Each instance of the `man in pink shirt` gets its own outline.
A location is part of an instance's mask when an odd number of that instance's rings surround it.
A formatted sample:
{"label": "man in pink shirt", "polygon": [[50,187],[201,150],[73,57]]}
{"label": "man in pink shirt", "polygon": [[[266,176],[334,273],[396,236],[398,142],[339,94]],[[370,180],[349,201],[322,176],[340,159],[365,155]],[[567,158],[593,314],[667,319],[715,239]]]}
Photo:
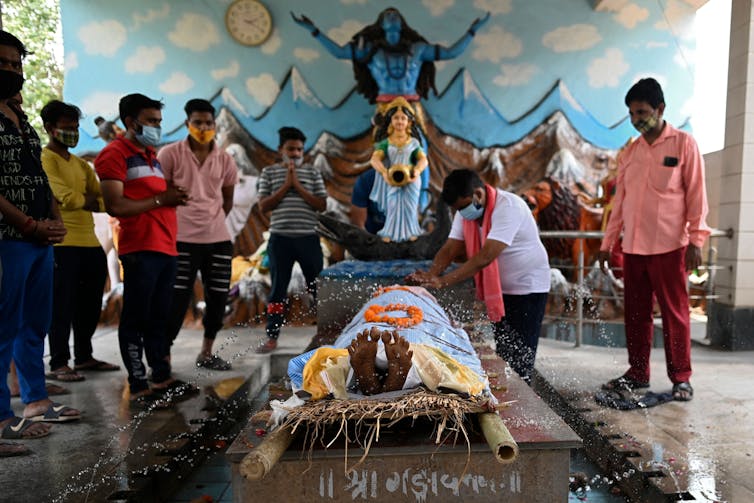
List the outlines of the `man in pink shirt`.
{"label": "man in pink shirt", "polygon": [[630,89],[625,98],[632,124],[642,135],[626,149],[620,159],[616,194],[598,259],[603,266],[609,258],[609,253],[623,232],[625,299],[625,327],[630,369],[623,375],[606,383],[602,388],[607,390],[648,388],[650,379],[649,361],[653,335],[652,305],[654,292],[661,309],[667,372],[673,386],[673,395],[676,400],[687,401],[692,399],[690,351],[690,323],[686,272],[695,269],[701,264],[701,249],[710,231],[705,221],[708,209],[704,178],[704,164],[696,143],[692,136],[671,126],[663,118],[665,103],[661,86],[651,77],[639,81]]}
{"label": "man in pink shirt", "polygon": [[222,328],[231,274],[231,263],[233,248],[224,218],[232,208],[234,188],[238,180],[237,167],[231,156],[214,143],[215,127],[215,109],[208,101],[201,99],[191,99],[184,107],[187,117],[186,123],[189,133],[186,139],[166,146],[159,151],[158,159],[163,168],[166,180],[175,185],[186,187],[192,196],[187,205],[179,207],[177,214],[178,225],[177,238],[178,259],[172,307],[169,316],[167,331],[167,343],[171,346],[180,331],[192,294],[197,272],[201,272],[206,308],[203,318],[204,336],[201,350],[196,360],[196,366],[217,370],[231,370],[231,364],[211,352],[217,332]]}

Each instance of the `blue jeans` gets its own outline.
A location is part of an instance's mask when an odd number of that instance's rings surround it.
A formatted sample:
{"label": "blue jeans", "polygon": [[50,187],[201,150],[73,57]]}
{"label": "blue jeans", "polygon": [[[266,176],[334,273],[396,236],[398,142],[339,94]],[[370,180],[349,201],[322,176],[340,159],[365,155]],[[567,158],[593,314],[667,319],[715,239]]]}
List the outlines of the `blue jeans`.
{"label": "blue jeans", "polygon": [[533,368],[548,294],[547,292],[522,295],[514,295],[504,294],[505,317],[500,321],[493,324],[497,354],[506,361],[524,380],[528,382]]}
{"label": "blue jeans", "polygon": [[176,257],[157,252],[145,251],[121,255],[120,259],[123,267],[123,303],[118,335],[121,354],[128,376],[131,394],[148,389],[147,372],[141,356],[146,355],[147,362],[153,373],[153,381],[157,384],[170,378],[171,368],[165,357],[169,354],[166,333],[168,314],[172,303],[176,264]]}
{"label": "blue jeans", "polygon": [[52,310],[53,263],[53,253],[52,246],[44,246],[22,241],[0,240],[0,260],[4,265],[0,295],[0,421],[14,416],[10,403],[10,395],[6,380],[12,358],[15,362],[18,373],[22,402],[28,403],[46,399],[44,361],[44,338],[50,326]]}

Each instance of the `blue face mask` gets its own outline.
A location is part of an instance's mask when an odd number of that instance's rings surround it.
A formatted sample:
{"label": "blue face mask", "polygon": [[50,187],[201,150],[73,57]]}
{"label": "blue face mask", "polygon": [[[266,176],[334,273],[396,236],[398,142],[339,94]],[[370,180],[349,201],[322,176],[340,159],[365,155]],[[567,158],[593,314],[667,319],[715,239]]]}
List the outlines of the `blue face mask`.
{"label": "blue face mask", "polygon": [[135,137],[137,141],[143,145],[147,146],[154,147],[158,146],[161,138],[161,128],[152,126],[143,125],[137,122],[137,123],[141,128],[141,133],[135,133]]}
{"label": "blue face mask", "polygon": [[464,219],[472,221],[478,219],[482,217],[484,213],[484,207],[480,204],[474,201],[465,207],[458,210],[460,214]]}

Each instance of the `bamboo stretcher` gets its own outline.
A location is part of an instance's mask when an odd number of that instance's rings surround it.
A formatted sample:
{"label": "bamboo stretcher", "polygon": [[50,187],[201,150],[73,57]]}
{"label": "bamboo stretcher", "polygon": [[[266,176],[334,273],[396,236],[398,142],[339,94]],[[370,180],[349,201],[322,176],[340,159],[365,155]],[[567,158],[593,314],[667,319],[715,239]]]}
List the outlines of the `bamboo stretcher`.
{"label": "bamboo stretcher", "polygon": [[270,472],[299,432],[304,431],[310,450],[316,441],[323,439],[325,428],[334,426],[340,428],[335,437],[329,442],[328,447],[343,434],[347,443],[351,438],[363,446],[364,452],[356,466],[366,458],[373,443],[379,441],[380,429],[389,428],[403,419],[425,417],[435,423],[435,443],[442,444],[449,431],[464,437],[468,446],[469,440],[464,423],[471,415],[476,415],[483,435],[497,461],[505,465],[513,463],[519,455],[518,446],[497,412],[473,401],[454,394],[433,393],[428,391],[420,391],[390,400],[369,399],[351,400],[319,400],[291,409],[284,423],[264,438],[261,444],[244,457],[240,465],[240,473],[249,480],[261,480]]}

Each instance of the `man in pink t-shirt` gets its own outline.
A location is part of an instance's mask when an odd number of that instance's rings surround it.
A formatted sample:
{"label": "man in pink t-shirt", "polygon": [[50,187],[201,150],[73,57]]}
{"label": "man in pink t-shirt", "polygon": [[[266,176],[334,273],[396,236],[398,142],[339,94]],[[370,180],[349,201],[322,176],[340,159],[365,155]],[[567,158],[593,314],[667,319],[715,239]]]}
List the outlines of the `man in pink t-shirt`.
{"label": "man in pink t-shirt", "polygon": [[178,208],[177,215],[178,224],[177,239],[178,259],[173,301],[169,316],[167,334],[168,344],[172,345],[180,330],[192,295],[197,272],[201,272],[206,308],[203,318],[204,334],[201,350],[196,360],[197,366],[217,370],[231,370],[230,363],[213,354],[212,350],[216,334],[222,327],[231,274],[231,263],[233,248],[224,218],[232,208],[234,188],[238,181],[237,167],[232,157],[214,143],[215,127],[215,109],[207,100],[193,99],[187,102],[184,108],[187,116],[186,124],[189,134],[185,139],[162,148],[158,154],[167,181],[176,185],[185,187],[193,195],[187,205]]}
{"label": "man in pink t-shirt", "polygon": [[625,302],[625,329],[630,369],[625,374],[606,383],[602,388],[608,390],[648,388],[650,379],[649,361],[654,329],[652,315],[653,293],[660,305],[668,376],[673,384],[673,395],[676,400],[687,401],[692,399],[690,351],[690,326],[687,284],[687,272],[701,265],[701,249],[710,231],[705,221],[708,209],[704,179],[704,164],[695,140],[689,134],[675,128],[663,120],[665,105],[663,91],[655,79],[647,78],[637,82],[627,93],[625,100],[632,124],[642,135],[621,154],[613,207],[598,257],[602,265],[608,260],[611,248],[616,245],[623,231]]}

